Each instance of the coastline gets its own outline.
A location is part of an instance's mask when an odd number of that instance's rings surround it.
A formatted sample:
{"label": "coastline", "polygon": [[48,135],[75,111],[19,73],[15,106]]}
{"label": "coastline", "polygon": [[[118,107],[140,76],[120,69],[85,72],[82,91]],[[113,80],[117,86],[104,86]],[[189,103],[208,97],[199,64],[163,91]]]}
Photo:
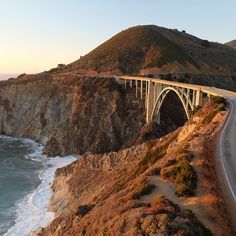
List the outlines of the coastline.
{"label": "coastline", "polygon": [[5,136],[1,136],[1,138],[6,138],[10,140],[21,140],[23,144],[31,144],[33,150],[30,154],[25,156],[26,159],[30,159],[37,162],[41,162],[44,166],[42,170],[40,170],[39,175],[40,183],[37,188],[30,192],[22,199],[15,204],[16,208],[15,217],[15,222],[12,226],[3,236],[26,235],[30,235],[39,228],[45,227],[50,224],[54,217],[54,212],[52,212],[48,209],[49,205],[50,198],[52,197],[52,193],[51,184],[53,183],[56,170],[65,166],[73,162],[78,159],[77,157],[72,155],[63,157],[58,156],[49,158],[42,154],[44,146],[30,139],[18,138],[11,137]]}
{"label": "coastline", "polygon": [[[149,141],[139,145],[135,145],[130,148],[103,154],[88,154],[72,164],[56,171],[52,188],[54,192],[50,202],[49,209],[55,211],[55,218],[49,226],[35,233],[37,236],[60,235],[94,235],[106,233],[114,234],[120,232],[135,235],[146,232],[146,226],[152,227],[154,233],[158,229],[161,234],[168,232],[170,224],[176,232],[183,229],[180,222],[186,227],[186,232],[191,232],[192,235],[230,235],[231,229],[221,196],[218,191],[212,159],[212,152],[208,153],[207,149],[211,139],[220,127],[225,118],[225,113],[213,113],[220,106],[210,102],[180,129],[162,138]],[[159,176],[164,178],[163,171],[171,170],[176,164],[189,163],[196,172],[198,180],[197,185],[194,189],[195,195],[184,195],[179,198],[175,195],[174,201],[166,193],[160,190],[160,184],[153,184],[151,179]],[[142,191],[149,186],[156,186],[148,193]],[[174,184],[170,179],[163,184],[169,189],[167,182]],[[213,114],[215,115],[206,123],[205,119]],[[141,197],[143,196],[149,197],[149,200]],[[151,222],[148,219],[158,219]],[[164,200],[159,197],[165,195]],[[165,215],[165,222],[161,221]],[[158,228],[159,221],[162,228]],[[176,188],[172,189],[173,195]],[[169,211],[172,211],[169,219]],[[157,203],[154,202],[157,196]],[[184,222],[188,222],[185,226]]]}

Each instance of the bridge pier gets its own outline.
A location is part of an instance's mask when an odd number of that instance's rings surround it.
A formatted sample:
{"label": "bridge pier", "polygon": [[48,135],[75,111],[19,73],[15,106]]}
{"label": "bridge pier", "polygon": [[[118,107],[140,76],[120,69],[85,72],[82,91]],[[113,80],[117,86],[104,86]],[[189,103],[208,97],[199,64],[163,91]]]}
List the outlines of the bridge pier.
{"label": "bridge pier", "polygon": [[202,106],[203,104],[202,105],[203,99],[203,94],[199,88],[196,92],[196,97],[195,106],[197,107],[198,106]]}
{"label": "bridge pier", "polygon": [[149,81],[147,82],[148,86],[148,92],[146,98],[146,107],[147,105],[146,110],[147,108],[146,113],[146,123],[149,124],[151,122],[153,109],[154,105],[154,86],[152,81]]}
{"label": "bridge pier", "polygon": [[138,98],[138,82],[139,81],[135,80],[136,92],[136,98]]}
{"label": "bridge pier", "polygon": [[132,80],[128,81],[130,82],[130,88],[132,88]]}

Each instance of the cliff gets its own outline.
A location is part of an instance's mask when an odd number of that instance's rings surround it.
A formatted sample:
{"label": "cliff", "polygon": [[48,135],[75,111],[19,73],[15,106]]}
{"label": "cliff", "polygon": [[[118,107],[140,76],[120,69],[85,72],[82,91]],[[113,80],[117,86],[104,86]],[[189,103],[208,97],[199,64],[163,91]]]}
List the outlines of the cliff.
{"label": "cliff", "polygon": [[95,155],[87,154],[79,160],[68,166],[57,170],[53,188],[54,194],[51,200],[50,210],[56,211],[56,219],[46,228],[39,231],[37,235],[144,235],[152,235],[156,234],[165,235],[231,235],[229,222],[220,193],[219,185],[217,185],[213,153],[209,151],[209,146],[225,116],[224,105],[216,102],[210,102],[187,122],[185,126],[162,138],[146,142],[121,151]]}
{"label": "cliff", "polygon": [[[50,74],[43,74],[41,75],[27,76],[14,80],[0,82],[0,133],[6,135],[31,138],[39,141],[45,145],[44,152],[50,156],[70,154],[82,154],[87,152],[96,153],[101,153],[118,150],[130,146],[140,140],[145,140],[141,136],[152,132],[142,130],[145,123],[145,116],[144,101],[140,101],[135,98],[135,91],[131,89],[126,90],[113,79],[79,77],[70,75],[65,76],[54,76]],[[154,137],[160,136],[168,132],[160,127]]]}
{"label": "cliff", "polygon": [[50,75],[42,78],[37,78],[21,79],[0,83],[0,132],[7,135],[28,137],[39,141],[46,145],[45,152],[50,155],[62,155],[71,153],[100,152],[115,150],[130,145],[145,122],[143,113],[144,111],[143,104],[135,103],[133,101],[132,93],[125,93],[113,79],[92,78],[80,78],[73,76],[54,77]]}

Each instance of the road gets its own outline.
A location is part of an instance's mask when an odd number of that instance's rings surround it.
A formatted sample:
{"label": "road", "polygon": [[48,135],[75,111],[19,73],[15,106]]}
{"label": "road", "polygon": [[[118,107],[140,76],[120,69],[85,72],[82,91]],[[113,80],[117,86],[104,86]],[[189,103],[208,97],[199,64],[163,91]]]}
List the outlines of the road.
{"label": "road", "polygon": [[219,150],[220,154],[219,152],[220,161],[222,168],[228,187],[233,199],[233,200],[236,205],[236,93],[230,91],[219,89],[212,87],[204,87],[203,85],[203,90],[210,91],[217,94],[221,95],[228,100],[230,107],[230,112],[228,116],[225,124],[223,128],[221,133],[219,145],[220,145]]}
{"label": "road", "polygon": [[220,141],[220,156],[224,174],[231,193],[235,203],[236,203],[236,96],[230,95],[225,94],[224,96],[229,100],[230,106],[230,113],[221,134]]}

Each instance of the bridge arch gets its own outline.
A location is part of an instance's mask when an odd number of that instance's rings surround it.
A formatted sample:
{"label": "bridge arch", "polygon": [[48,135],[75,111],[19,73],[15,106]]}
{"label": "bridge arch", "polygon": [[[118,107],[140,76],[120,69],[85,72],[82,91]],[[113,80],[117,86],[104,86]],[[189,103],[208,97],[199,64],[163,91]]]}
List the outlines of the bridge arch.
{"label": "bridge arch", "polygon": [[155,121],[160,124],[160,114],[161,108],[164,102],[166,97],[170,92],[174,92],[178,97],[184,109],[187,119],[189,119],[191,114],[191,112],[194,108],[194,107],[191,101],[190,96],[187,92],[178,88],[171,87],[167,87],[163,89],[156,99],[154,105],[151,117],[152,122],[153,121]]}

